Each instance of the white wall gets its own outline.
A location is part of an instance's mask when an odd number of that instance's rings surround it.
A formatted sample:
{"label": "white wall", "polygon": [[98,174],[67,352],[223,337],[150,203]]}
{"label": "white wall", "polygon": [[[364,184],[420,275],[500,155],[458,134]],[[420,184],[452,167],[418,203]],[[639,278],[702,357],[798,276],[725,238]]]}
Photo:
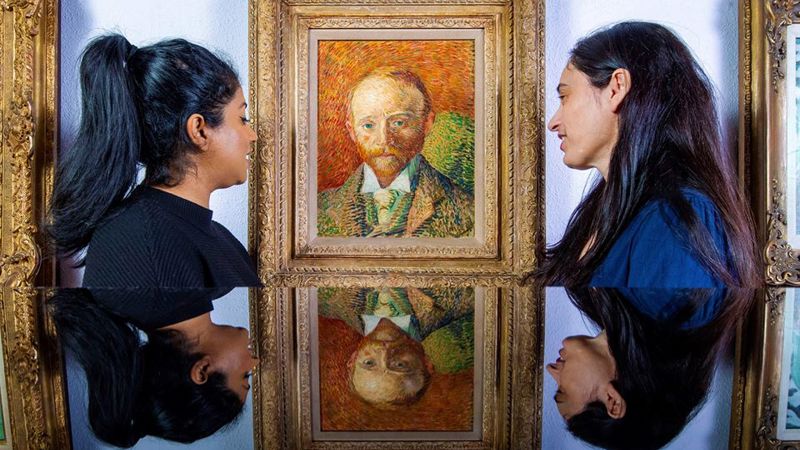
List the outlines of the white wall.
{"label": "white wall", "polygon": [[[716,87],[719,113],[723,126],[724,136],[732,151],[735,147],[736,129],[738,113],[738,13],[736,0],[546,0],[546,120],[553,116],[558,107],[556,88],[561,73],[568,59],[569,50],[579,38],[609,24],[626,20],[640,20],[658,22],[671,28],[686,42]],[[571,213],[589,186],[594,171],[575,171],[564,166],[558,140],[554,134],[548,132],[546,143],[546,230],[548,243],[553,244],[562,236]],[[699,450],[727,448],[732,372],[729,356],[718,372],[707,403],[678,439],[666,448]],[[588,329],[561,289],[548,289],[546,299],[545,360],[542,367],[556,359],[561,340],[570,334],[586,334]],[[566,430],[551,398],[557,388],[550,377],[545,375],[542,448],[566,450],[592,448],[571,437]]]}
{"label": "white wall", "polygon": [[[243,85],[247,87],[247,0],[236,0],[61,0],[61,142],[67,147],[73,140],[79,114],[77,71],[79,54],[90,38],[107,31],[120,31],[138,47],[167,37],[182,37],[227,54],[238,69]],[[558,107],[554,87],[566,62],[569,50],[578,38],[601,26],[621,20],[632,19],[656,21],[671,27],[686,41],[718,88],[720,112],[729,142],[734,142],[737,111],[737,2],[733,0],[546,0],[546,110],[548,119]],[[573,171],[563,166],[557,139],[549,134],[546,142],[547,240],[551,243],[557,241],[587,184],[588,173]],[[671,448],[727,448],[731,374],[730,367],[726,365],[717,378],[708,404]],[[583,323],[560,291],[547,291],[545,362],[553,359],[562,338],[570,334],[587,332]],[[211,203],[215,219],[230,229],[242,242],[246,243],[247,224],[247,189],[244,185],[213,194]],[[106,448],[92,438],[85,420],[85,389],[74,366],[69,366],[69,388],[73,438],[76,449]],[[546,376],[542,449],[570,449],[587,448],[568,436],[550,398],[555,390],[554,383]],[[235,427],[191,447],[214,449],[252,448],[250,400],[244,415]],[[248,315],[243,289],[216,303],[215,320],[246,324]],[[146,437],[135,448],[140,449],[172,448],[161,441]]]}
{"label": "white wall", "polygon": [[[181,37],[206,47],[223,55],[234,64],[247,97],[248,75],[248,13],[246,0],[64,0],[60,0],[61,8],[60,56],[61,70],[60,112],[61,127],[60,132],[61,147],[67,150],[74,139],[80,116],[80,93],[78,79],[79,56],[90,38],[108,32],[121,32],[133,45],[142,46],[166,38]],[[151,449],[184,448],[218,450],[251,449],[253,445],[251,396],[248,397],[243,415],[233,426],[216,435],[188,446],[170,443],[150,437],[141,440],[134,449]],[[89,430],[86,414],[86,387],[79,368],[68,360],[68,386],[73,442],[75,450],[114,448],[99,443]],[[213,193],[209,207],[214,211],[213,219],[225,226],[246,246],[247,242],[247,184]],[[212,318],[215,322],[248,327],[247,289],[237,289],[216,302]]]}

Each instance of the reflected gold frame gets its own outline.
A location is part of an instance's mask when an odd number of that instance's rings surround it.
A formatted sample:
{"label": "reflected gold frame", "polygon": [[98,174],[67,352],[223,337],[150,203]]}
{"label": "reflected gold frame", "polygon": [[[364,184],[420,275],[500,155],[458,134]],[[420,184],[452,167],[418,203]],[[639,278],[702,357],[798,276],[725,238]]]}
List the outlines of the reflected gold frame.
{"label": "reflected gold frame", "polygon": [[[495,449],[540,449],[543,331],[543,292],[522,283],[536,266],[536,255],[544,241],[544,0],[250,0],[250,103],[258,139],[250,174],[249,225],[250,253],[256,256],[259,276],[268,288],[250,292],[251,333],[255,338],[260,367],[253,375],[254,439],[257,448],[382,449],[464,448],[465,441],[452,443],[431,441],[360,442],[350,441],[311,441],[309,394],[307,325],[303,321],[309,307],[303,295],[294,295],[300,288],[392,286],[427,287],[485,287],[499,295],[495,321],[497,346],[491,362],[495,370],[491,395],[497,400],[490,407],[491,423],[483,423],[483,440],[466,442],[468,448]],[[335,248],[309,255],[297,241],[294,209],[307,172],[296,166],[308,123],[300,114],[306,107],[297,58],[307,54],[307,48],[297,48],[300,22],[323,28],[349,28],[366,23],[406,28],[453,27],[467,20],[490,20],[496,28],[496,90],[485,95],[494,99],[497,116],[496,180],[497,208],[496,250],[489,256],[470,257],[453,251],[443,257],[418,248],[405,249],[400,260],[378,251],[357,256]]]}
{"label": "reflected gold frame", "polygon": [[55,285],[53,258],[46,258],[42,244],[40,227],[52,187],[56,135],[58,0],[0,0],[0,146],[2,158],[0,162],[0,249],[0,322],[9,405],[11,446],[16,449],[69,449],[70,441],[65,396],[66,389],[61,355],[52,324],[44,313],[44,292],[34,287]]}

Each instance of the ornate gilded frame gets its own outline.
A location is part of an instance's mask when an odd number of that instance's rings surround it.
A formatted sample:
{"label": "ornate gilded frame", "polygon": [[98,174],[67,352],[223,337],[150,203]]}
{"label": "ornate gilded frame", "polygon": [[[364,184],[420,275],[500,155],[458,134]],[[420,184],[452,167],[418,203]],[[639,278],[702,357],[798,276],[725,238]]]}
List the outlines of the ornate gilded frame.
{"label": "ornate gilded frame", "polygon": [[[402,3],[376,0],[347,2],[304,1],[268,2],[252,0],[251,5],[251,96],[259,139],[256,164],[251,174],[251,244],[258,252],[261,273],[355,273],[392,271],[396,273],[480,274],[490,276],[518,274],[532,267],[543,208],[541,130],[542,115],[540,106],[543,50],[538,47],[543,37],[543,22],[538,16],[538,1],[410,1]],[[307,108],[304,92],[296,87],[305,81],[297,60],[308,53],[299,42],[309,28],[354,27],[385,22],[410,28],[460,26],[496,27],[497,31],[486,47],[496,52],[497,67],[492,95],[497,113],[496,158],[489,160],[497,174],[486,181],[495,181],[487,189],[497,193],[497,227],[488,227],[493,235],[484,248],[475,249],[474,255],[458,252],[433,252],[420,246],[403,247],[390,252],[379,249],[354,250],[340,247],[309,247],[305,234],[294,231],[306,229],[302,223],[296,224],[294,210],[308,200],[303,188],[306,182],[303,169],[308,121],[299,115]]]}
{"label": "ornate gilded frame", "polygon": [[786,173],[787,161],[787,116],[786,99],[789,92],[786,76],[787,70],[787,27],[800,22],[800,2],[792,0],[770,0],[762,2],[754,2],[746,7],[751,19],[749,31],[743,38],[749,39],[750,59],[745,61],[750,64],[749,81],[744,94],[751,95],[744,100],[752,100],[751,108],[744,108],[751,123],[747,131],[752,133],[750,151],[757,156],[752,162],[754,176],[753,181],[760,188],[753,199],[756,211],[766,212],[765,232],[766,246],[764,253],[766,261],[766,279],[768,284],[781,285],[800,285],[800,250],[792,248],[788,241],[786,196],[788,184]]}
{"label": "ornate gilded frame", "polygon": [[[268,287],[251,293],[251,332],[256,338],[260,364],[253,380],[255,441],[258,448],[455,448],[540,448],[542,372],[540,366],[543,341],[543,293],[522,283],[535,266],[537,250],[544,243],[544,98],[544,0],[535,0],[287,0],[250,0],[250,99],[258,140],[250,180],[250,251],[257,257],[259,275]],[[293,210],[298,199],[296,156],[302,149],[303,122],[296,120],[305,100],[297,92],[297,56],[306,50],[297,47],[298,22],[304,21],[319,27],[348,26],[348,16],[359,23],[387,21],[406,27],[438,26],[470,19],[490,19],[497,28],[496,54],[498,59],[496,103],[499,117],[497,172],[498,212],[497,249],[491,254],[469,259],[455,253],[443,259],[412,248],[404,251],[405,260],[382,254],[331,256],[332,252],[309,254],[296,245]],[[494,390],[493,420],[480,441],[448,443],[431,441],[377,442],[310,441],[303,419],[307,411],[308,380],[303,377],[303,361],[307,356],[303,317],[309,307],[298,290],[308,287],[365,287],[374,286],[482,286],[500,291],[495,326],[498,338],[493,362],[497,375]]]}
{"label": "ornate gilded frame", "polygon": [[739,1],[740,22],[740,80],[739,163],[742,186],[747,186],[755,218],[758,241],[764,243],[766,288],[755,292],[755,308],[742,325],[736,339],[730,444],[731,449],[800,449],[800,441],[781,441],[777,436],[782,351],[783,347],[785,290],[778,286],[800,286],[800,253],[787,242],[786,192],[787,180],[786,174],[787,118],[786,104],[787,26],[800,22],[800,3],[796,0]]}
{"label": "ornate gilded frame", "polygon": [[46,256],[40,241],[40,225],[52,184],[57,122],[56,113],[58,6],[57,0],[2,0],[0,4],[0,124],[1,130],[0,191],[2,210],[0,216],[0,247],[2,251],[0,262],[0,331],[3,337],[3,349],[10,414],[10,434],[13,448],[25,449],[70,448],[62,359],[54,335],[54,329],[43,311],[44,293],[34,286],[54,286],[54,262]]}

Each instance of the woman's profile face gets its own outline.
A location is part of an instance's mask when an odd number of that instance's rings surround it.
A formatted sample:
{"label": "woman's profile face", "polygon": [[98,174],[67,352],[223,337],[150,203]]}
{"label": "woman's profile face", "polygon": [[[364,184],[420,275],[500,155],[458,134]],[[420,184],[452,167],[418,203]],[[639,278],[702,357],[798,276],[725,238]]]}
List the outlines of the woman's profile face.
{"label": "woman's profile face", "polygon": [[214,346],[208,353],[212,359],[211,370],[226,374],[227,386],[238,395],[243,403],[250,388],[249,378],[253,369],[257,363],[248,331],[244,328],[224,325],[216,325],[214,333]]}
{"label": "woman's profile face", "polygon": [[207,128],[209,146],[199,159],[198,165],[202,165],[203,169],[214,189],[227,187],[244,183],[246,181],[250,162],[251,144],[257,139],[257,135],[250,125],[246,109],[247,105],[241,87],[236,92],[231,101],[223,108],[223,121],[215,128]]}
{"label": "woman's profile face", "polygon": [[548,123],[548,129],[557,133],[561,143],[560,148],[564,154],[563,161],[569,168],[580,169],[598,168],[605,177],[613,148],[617,140],[618,128],[618,118],[609,101],[611,93],[609,87],[599,89],[592,86],[588,77],[569,63],[562,73],[557,90],[561,105]]}
{"label": "woman's profile face", "polygon": [[562,343],[563,347],[559,352],[559,357],[554,363],[548,364],[547,369],[558,385],[558,389],[554,397],[558,409],[563,418],[567,420],[583,411],[588,404],[594,401],[603,401],[608,388],[615,375],[615,364],[609,350],[606,335],[603,331],[598,336],[591,338],[587,336],[572,336],[565,339]]}

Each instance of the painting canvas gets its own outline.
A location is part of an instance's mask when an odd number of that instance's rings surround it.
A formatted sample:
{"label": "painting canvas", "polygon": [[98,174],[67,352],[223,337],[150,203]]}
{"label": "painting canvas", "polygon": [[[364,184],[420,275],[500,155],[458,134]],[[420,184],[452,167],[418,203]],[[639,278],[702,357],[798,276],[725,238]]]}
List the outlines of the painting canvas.
{"label": "painting canvas", "polygon": [[482,341],[482,316],[482,296],[473,288],[384,288],[318,288],[312,298],[312,317],[316,317],[316,332],[311,334],[314,344],[312,376],[315,393],[313,404],[315,433],[319,439],[378,439],[390,432],[392,439],[479,439],[481,368],[480,350]]}
{"label": "painting canvas", "polygon": [[784,308],[783,349],[780,399],[778,421],[778,438],[785,440],[800,440],[800,309],[797,304],[797,289],[786,289]]}
{"label": "painting canvas", "polygon": [[312,196],[316,198],[310,214],[313,238],[476,238],[482,214],[476,206],[482,204],[481,172],[476,149],[480,146],[482,131],[476,127],[482,95],[476,88],[481,45],[477,31],[460,37],[451,30],[406,30],[395,38],[389,33],[363,34],[362,38],[338,39],[320,34],[311,40],[316,53],[312,91],[311,131],[314,162]]}
{"label": "painting canvas", "polygon": [[787,28],[787,78],[787,110],[788,114],[787,123],[787,152],[786,165],[787,195],[786,199],[787,221],[787,241],[795,248],[800,247],[800,200],[800,162],[800,116],[798,112],[800,108],[800,44],[800,25],[792,25]]}

